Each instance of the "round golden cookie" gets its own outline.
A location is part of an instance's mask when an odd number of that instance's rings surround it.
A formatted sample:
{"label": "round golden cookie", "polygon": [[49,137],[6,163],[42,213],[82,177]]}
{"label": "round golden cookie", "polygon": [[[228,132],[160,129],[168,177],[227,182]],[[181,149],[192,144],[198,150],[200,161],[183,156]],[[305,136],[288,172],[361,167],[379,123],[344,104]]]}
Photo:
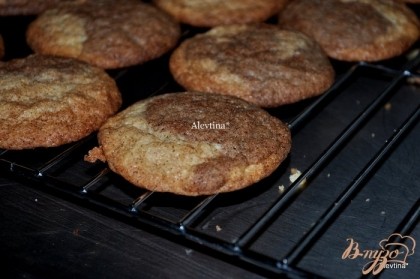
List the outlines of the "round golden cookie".
{"label": "round golden cookie", "polygon": [[201,27],[212,27],[220,25],[231,24],[250,23],[263,22],[272,16],[277,14],[281,9],[285,7],[289,0],[261,0],[257,1],[253,0],[231,0],[229,1],[219,0],[154,0],[153,3],[160,8],[173,16],[180,22],[194,26]]}
{"label": "round golden cookie", "polygon": [[136,103],[108,120],[99,131],[98,138],[101,150],[93,149],[85,160],[106,159],[111,169],[135,185],[152,191],[165,192],[191,196],[212,194],[232,191],[246,187],[258,181],[272,173],[287,156],[291,147],[291,137],[288,127],[279,120],[260,108],[235,97],[203,93],[186,92],[182,93],[171,93],[150,98]]}
{"label": "round golden cookie", "polygon": [[377,61],[391,58],[400,55],[416,42],[419,37],[419,22],[415,14],[403,3],[391,0],[336,0],[332,1],[316,0],[294,0],[279,15],[279,25],[283,28],[298,30],[315,39],[323,48],[329,57],[344,61]]}
{"label": "round golden cookie", "polygon": [[180,36],[180,25],[169,16],[152,5],[135,0],[120,1],[116,0],[97,0],[80,5],[63,5],[46,11],[29,25],[26,36],[29,46],[37,53],[76,58],[106,69],[118,68],[140,64],[158,57],[174,47]]}
{"label": "round golden cookie", "polygon": [[260,24],[258,25],[233,25],[219,26],[185,41],[173,52],[170,58],[170,69],[176,81],[189,91],[196,91],[216,93],[236,96],[262,107],[274,107],[295,102],[321,94],[334,83],[334,71],[328,59],[317,43],[303,34],[298,32],[282,30],[272,25]]}
{"label": "round golden cookie", "polygon": [[115,113],[121,105],[121,97],[114,80],[107,75],[104,70],[74,59],[34,55],[25,58],[12,60],[0,63],[0,148],[9,149],[26,149],[38,147],[50,147],[57,146],[78,140],[97,130],[107,118]]}
{"label": "round golden cookie", "polygon": [[31,15],[38,14],[60,3],[66,2],[77,3],[82,3],[88,0],[0,0],[0,16],[21,15]]}

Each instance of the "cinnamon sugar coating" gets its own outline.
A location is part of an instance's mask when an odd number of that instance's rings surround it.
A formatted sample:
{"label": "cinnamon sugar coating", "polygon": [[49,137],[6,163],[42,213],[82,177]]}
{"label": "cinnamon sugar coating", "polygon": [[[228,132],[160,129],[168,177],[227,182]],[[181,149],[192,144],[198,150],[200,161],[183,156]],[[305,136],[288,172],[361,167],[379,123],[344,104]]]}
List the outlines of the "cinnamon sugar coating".
{"label": "cinnamon sugar coating", "polygon": [[11,149],[25,149],[39,147],[52,147],[76,141],[99,129],[103,122],[117,111],[121,104],[121,97],[114,80],[101,69],[73,59],[33,55],[26,58],[0,62],[0,148]]}
{"label": "cinnamon sugar coating", "polygon": [[183,41],[173,53],[170,59],[170,69],[176,81],[189,91],[195,91],[208,92],[236,96],[262,107],[274,107],[295,102],[321,94],[329,88],[334,81],[334,71],[328,59],[317,43],[302,33],[284,30],[272,25],[260,24],[258,25],[230,25],[214,27],[209,31]]}
{"label": "cinnamon sugar coating", "polygon": [[180,25],[168,15],[149,4],[134,0],[119,1],[115,0],[96,0],[80,5],[61,5],[46,11],[30,24],[27,31],[27,41],[30,47],[38,53],[76,58],[106,69],[119,68],[143,63],[161,56],[175,46],[180,36]]}
{"label": "cinnamon sugar coating", "polygon": [[[271,116],[265,111],[238,98],[204,93],[187,92],[185,93],[172,93],[150,98],[136,103],[108,120],[101,128],[98,135],[100,147],[111,169],[135,185],[152,191],[167,192],[192,196],[234,191],[251,185],[272,173],[287,156],[291,146],[291,137],[288,127],[276,118]],[[96,150],[89,155],[102,158]],[[91,162],[96,158],[88,158]]]}
{"label": "cinnamon sugar coating", "polygon": [[64,2],[68,3],[81,4],[87,1],[95,1],[93,0],[0,0],[0,16],[25,15],[35,15]]}
{"label": "cinnamon sugar coating", "polygon": [[315,39],[330,57],[338,60],[349,61],[377,61],[391,58],[400,55],[409,48],[418,40],[420,33],[419,29],[420,25],[416,15],[404,3],[391,0],[336,0],[332,1],[310,0],[294,0],[279,15],[279,25],[283,28],[291,29],[300,31]]}
{"label": "cinnamon sugar coating", "polygon": [[290,0],[231,0],[227,1],[223,0],[154,0],[153,3],[158,7],[170,14],[180,22],[194,26],[201,27],[212,27],[220,25],[233,24],[262,22],[275,15],[286,6]]}

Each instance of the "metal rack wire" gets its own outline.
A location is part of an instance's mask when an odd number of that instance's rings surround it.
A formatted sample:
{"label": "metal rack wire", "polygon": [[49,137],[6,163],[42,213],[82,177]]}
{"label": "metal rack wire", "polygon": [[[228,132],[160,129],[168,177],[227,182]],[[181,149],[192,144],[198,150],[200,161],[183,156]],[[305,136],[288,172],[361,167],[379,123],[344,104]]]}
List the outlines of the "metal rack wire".
{"label": "metal rack wire", "polygon": [[[319,277],[320,276],[297,266],[300,261],[328,228],[340,215],[346,207],[387,159],[395,148],[403,142],[407,134],[415,129],[419,119],[419,105],[406,117],[380,147],[373,156],[367,158],[367,162],[352,179],[350,183],[347,183],[320,215],[307,229],[305,233],[284,256],[274,257],[252,248],[261,236],[294,201],[300,195],[309,187],[311,182],[336,155],[363,127],[384,104],[391,97],[404,85],[407,78],[414,75],[414,70],[420,63],[420,55],[397,69],[381,65],[358,63],[342,74],[331,89],[320,97],[314,100],[288,122],[294,137],[323,109],[342,93],[345,85],[352,82],[355,77],[362,76],[367,72],[386,76],[385,85],[371,101],[350,120],[340,132],[335,133],[328,146],[320,151],[318,156],[311,160],[298,179],[289,185],[278,197],[267,202],[261,211],[237,233],[231,237],[220,237],[200,229],[199,224],[220,206],[219,201],[224,194],[198,198],[172,197],[169,199],[182,199],[180,203],[175,202],[171,208],[177,208],[176,213],[167,214],[153,209],[157,200],[168,200],[166,194],[145,191],[130,185],[115,175],[103,164],[97,164],[90,166],[83,162],[83,155],[97,143],[94,135],[76,143],[48,150],[16,151],[0,150],[0,169],[16,179],[31,180],[25,184],[48,192],[76,203],[96,210],[133,225],[148,229],[179,242],[209,251],[215,255],[220,255],[240,266],[252,266],[256,272],[275,275],[286,275],[291,278]],[[419,223],[419,199],[394,230],[407,234]],[[283,183],[287,176],[286,172],[283,168],[269,180],[262,182],[269,185],[261,190],[274,188]],[[158,89],[148,93],[148,96],[163,93],[168,82],[164,81]],[[74,177],[78,170],[83,172],[80,178]],[[116,79],[123,77],[126,72],[116,75]],[[116,194],[123,187],[123,195]],[[66,170],[70,168],[74,168],[70,173]],[[181,203],[188,206],[179,207]]]}

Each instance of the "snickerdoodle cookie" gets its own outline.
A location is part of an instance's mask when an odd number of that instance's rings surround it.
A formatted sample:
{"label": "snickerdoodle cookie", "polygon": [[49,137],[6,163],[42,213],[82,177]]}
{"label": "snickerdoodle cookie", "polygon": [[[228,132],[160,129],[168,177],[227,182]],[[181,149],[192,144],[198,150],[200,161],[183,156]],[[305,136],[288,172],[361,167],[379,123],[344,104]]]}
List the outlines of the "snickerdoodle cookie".
{"label": "snickerdoodle cookie", "polygon": [[294,0],[279,15],[279,25],[283,28],[298,30],[315,39],[330,57],[338,60],[349,61],[377,61],[391,58],[401,54],[413,45],[419,37],[419,22],[415,14],[402,2],[391,0],[332,0],[328,1],[318,0]]}
{"label": "snickerdoodle cookie", "polygon": [[121,97],[118,89],[113,79],[106,74],[104,70],[74,59],[32,55],[25,58],[12,60],[0,63],[0,148],[9,149],[25,149],[39,147],[52,147],[79,140],[98,129],[106,119],[117,111],[121,104]]}
{"label": "snickerdoodle cookie", "polygon": [[27,31],[27,41],[29,45],[36,53],[76,58],[106,69],[118,68],[140,64],[158,57],[162,55],[175,46],[180,36],[180,25],[168,15],[151,5],[140,1],[132,0],[119,1],[115,0],[96,0],[80,5],[65,4],[46,11],[30,24]]}
{"label": "snickerdoodle cookie", "polygon": [[153,3],[160,8],[173,16],[178,20],[183,23],[199,27],[211,27],[228,24],[250,23],[263,22],[272,16],[277,14],[291,0],[261,0],[257,1],[253,0],[233,0],[229,1],[217,0],[154,0]]}
{"label": "snickerdoodle cookie", "polygon": [[204,93],[185,92],[183,93],[171,93],[150,98],[136,103],[109,119],[100,129],[98,137],[100,147],[95,148],[85,157],[87,161],[106,160],[111,169],[135,185],[154,191],[194,196],[232,191],[246,187],[271,174],[288,155],[291,145],[291,137],[288,127],[279,120],[258,107],[235,97]]}
{"label": "snickerdoodle cookie", "polygon": [[300,32],[282,30],[276,26],[264,24],[256,25],[229,25],[214,27],[206,33],[202,33],[184,41],[180,45],[172,54],[170,60],[170,69],[176,81],[189,91],[196,91],[216,93],[236,96],[262,107],[274,107],[295,102],[321,94],[333,84],[335,72],[328,58],[316,42]]}
{"label": "snickerdoodle cookie", "polygon": [[0,15],[4,16],[17,15],[33,15],[38,14],[44,11],[49,8],[53,7],[58,4],[65,2],[69,2],[77,4],[82,3],[89,0],[0,0]]}

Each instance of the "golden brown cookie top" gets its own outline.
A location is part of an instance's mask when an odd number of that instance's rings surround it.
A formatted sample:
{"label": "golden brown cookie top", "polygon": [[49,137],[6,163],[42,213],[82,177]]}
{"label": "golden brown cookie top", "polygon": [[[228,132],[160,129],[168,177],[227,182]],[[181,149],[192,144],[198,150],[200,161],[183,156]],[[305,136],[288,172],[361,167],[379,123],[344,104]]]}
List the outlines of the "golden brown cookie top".
{"label": "golden brown cookie top", "polygon": [[167,94],[140,101],[108,120],[101,128],[98,136],[100,145],[111,169],[120,174],[135,185],[154,191],[170,192],[185,195],[205,195],[236,190],[250,185],[269,175],[286,158],[291,146],[290,132],[286,125],[263,110],[235,97],[201,93],[188,92]]}
{"label": "golden brown cookie top", "polygon": [[275,15],[290,1],[288,0],[261,0],[257,1],[251,0],[233,0],[229,1],[217,0],[154,0],[153,3],[160,8],[173,16],[179,21],[193,26],[204,27],[212,27],[220,25],[228,24],[251,23],[262,22]]}
{"label": "golden brown cookie top", "polygon": [[111,78],[101,69],[73,59],[33,55],[26,58],[12,60],[0,63],[0,148],[11,149],[19,149],[56,146],[78,140],[99,128],[106,119],[117,111],[121,104],[121,97],[113,79]]}
{"label": "golden brown cookie top", "polygon": [[0,0],[0,15],[4,16],[13,15],[31,15],[38,14],[44,11],[49,8],[51,8],[58,4],[65,2],[78,4],[83,3],[91,0]]}
{"label": "golden brown cookie top", "polygon": [[27,41],[31,48],[38,53],[76,58],[106,69],[123,67],[143,63],[158,57],[174,47],[180,37],[180,26],[171,17],[151,5],[134,0],[119,1],[115,0],[98,0],[79,5],[62,5],[56,8],[45,11],[29,26],[27,33]]}
{"label": "golden brown cookie top", "polygon": [[217,93],[236,96],[263,107],[272,107],[295,102],[323,93],[334,81],[334,71],[328,59],[317,43],[302,33],[284,30],[272,25],[260,24],[258,25],[228,25],[215,27],[205,33],[199,34],[192,38],[184,41],[173,53],[170,60],[170,69],[176,81],[189,91],[197,91]]}
{"label": "golden brown cookie top", "polygon": [[330,57],[340,60],[349,61],[376,61],[391,58],[399,55],[409,48],[419,38],[419,23],[415,14],[401,2],[389,0],[337,0],[331,1],[309,0],[295,0],[280,13],[279,20],[279,25],[284,28],[298,30],[315,39],[323,48]]}

